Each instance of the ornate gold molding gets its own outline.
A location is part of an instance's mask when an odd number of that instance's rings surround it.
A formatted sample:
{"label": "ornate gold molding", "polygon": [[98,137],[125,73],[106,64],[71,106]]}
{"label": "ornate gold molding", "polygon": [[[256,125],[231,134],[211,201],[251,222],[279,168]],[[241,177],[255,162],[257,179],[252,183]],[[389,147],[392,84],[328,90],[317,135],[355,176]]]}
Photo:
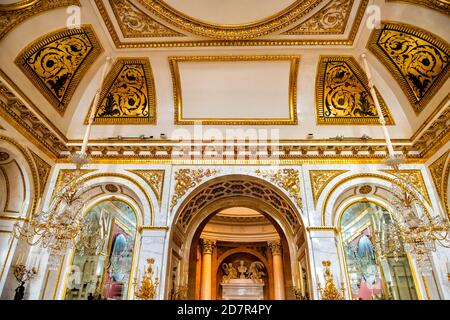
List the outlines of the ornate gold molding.
{"label": "ornate gold molding", "polygon": [[39,177],[40,195],[42,196],[49,176],[51,168],[51,166],[30,149],[29,149],[37,169],[38,179]]}
{"label": "ornate gold molding", "polygon": [[402,170],[400,171],[400,175],[396,174],[394,170],[382,170],[382,171],[401,178],[402,177],[409,179],[409,180],[414,188],[421,194],[431,207],[431,200],[425,184],[421,170]]}
{"label": "ornate gold molding", "polygon": [[[101,92],[94,119],[94,124],[156,124],[156,95],[153,75],[150,62],[147,58],[117,58],[111,70],[108,74]],[[83,123],[87,124],[90,113],[91,113],[92,104]]]}
{"label": "ornate gold molding", "polygon": [[116,31],[113,23],[102,0],[94,0],[108,30],[115,45],[119,49],[130,48],[134,49],[143,48],[180,47],[214,47],[223,46],[227,47],[232,46],[320,46],[324,45],[335,46],[352,46],[355,38],[357,34],[363,18],[365,14],[365,10],[368,4],[368,0],[362,0],[349,35],[346,39],[334,39],[330,38],[326,39],[321,38],[315,39],[268,39],[246,40],[195,40],[173,41],[157,41],[153,42],[147,41],[143,41],[123,42]]}
{"label": "ornate gold molding", "polygon": [[367,47],[384,65],[397,81],[417,114],[421,112],[443,84],[444,84],[450,75],[450,46],[446,41],[427,31],[411,25],[394,22],[383,21],[381,29],[374,29],[370,37]]}
{"label": "ornate gold molding", "polygon": [[268,247],[269,247],[271,252],[273,256],[278,255],[282,255],[282,246],[280,241],[279,240],[275,240],[273,241],[268,241]]}
{"label": "ornate gold molding", "polygon": [[444,209],[449,217],[450,219],[450,206],[448,196],[448,183],[450,176],[450,161],[449,154],[450,156],[450,151],[447,151],[436,160],[429,166],[430,173],[435,186],[439,197]]}
{"label": "ornate gold molding", "polygon": [[79,0],[23,0],[15,3],[7,4],[0,4],[0,40],[19,24],[36,15],[47,11],[72,5],[76,5],[80,6]]}
{"label": "ornate gold molding", "polygon": [[143,179],[150,187],[154,193],[158,201],[159,206],[161,206],[161,202],[162,198],[164,182],[165,170],[126,170],[133,173],[137,175]]}
{"label": "ornate gold molding", "polygon": [[208,23],[188,16],[176,10],[163,1],[159,0],[138,0],[143,5],[152,13],[164,20],[188,32],[209,38],[225,40],[245,40],[269,34],[281,29],[293,23],[305,15],[319,4],[324,0],[310,0],[296,1],[291,5],[273,16],[267,18],[257,22],[237,25],[223,25]]}
{"label": "ornate gold molding", "polygon": [[354,0],[330,0],[324,8],[305,21],[283,33],[287,35],[299,35],[322,34],[344,34],[352,8],[353,8]]}
{"label": "ornate gold molding", "polygon": [[[364,72],[356,61],[352,56],[321,56],[318,67],[316,82],[316,114],[317,124],[338,125],[346,124],[359,125],[363,124],[368,125],[380,125],[379,118],[374,102],[371,96],[367,78]],[[387,126],[395,124],[391,114],[382,97],[377,90],[377,93]]]}
{"label": "ornate gold molding", "polygon": [[295,169],[284,168],[276,171],[264,170],[259,169],[254,172],[261,177],[267,179],[279,187],[287,191],[290,196],[294,199],[297,206],[303,211],[303,206],[300,191],[300,185],[299,170]]}
{"label": "ornate gold molding", "polygon": [[193,188],[199,184],[205,177],[210,177],[218,173],[218,170],[204,169],[179,169],[175,174],[174,178],[175,182],[174,190],[170,205],[170,209],[173,209],[178,202],[186,193],[189,189]]}
{"label": "ornate gold molding", "polygon": [[89,173],[96,171],[96,169],[84,169],[80,170],[70,169],[60,169],[58,173],[58,176],[53,188],[53,191],[51,199],[53,200],[58,192],[63,188],[63,183],[67,182],[68,181],[72,182]]}
{"label": "ornate gold molding", "polygon": [[422,6],[439,11],[447,15],[450,15],[450,2],[447,0],[385,0],[388,2],[402,2],[414,4]]}
{"label": "ornate gold molding", "polygon": [[94,31],[90,25],[84,25],[78,28],[72,29],[65,28],[49,33],[38,39],[21,51],[15,61],[15,63],[51,104],[60,114],[64,114],[70,100],[82,78],[89,68],[103,51],[103,49]]}
{"label": "ornate gold molding", "polygon": [[318,199],[325,188],[333,179],[342,174],[349,171],[347,170],[309,170],[311,186],[313,197],[314,203],[314,207],[316,207]]}
{"label": "ornate gold molding", "polygon": [[164,25],[147,15],[128,0],[109,0],[109,4],[114,14],[124,37],[127,38],[154,37],[183,37],[184,35]]}
{"label": "ornate gold molding", "polygon": [[324,232],[331,231],[335,233],[338,233],[338,231],[336,227],[332,226],[308,226],[307,228],[306,226],[306,230],[310,232],[313,231],[320,231]]}
{"label": "ornate gold molding", "polygon": [[[300,56],[294,55],[253,55],[251,56],[183,56],[169,57],[169,61],[173,84],[174,104],[174,121],[176,125],[192,125],[199,122],[205,125],[297,125],[297,82]],[[291,61],[289,76],[289,86],[288,90],[289,94],[288,104],[289,110],[289,118],[285,119],[277,118],[269,119],[233,118],[235,119],[203,118],[183,118],[183,111],[182,92],[180,74],[178,64],[184,62],[234,62],[237,61]]]}

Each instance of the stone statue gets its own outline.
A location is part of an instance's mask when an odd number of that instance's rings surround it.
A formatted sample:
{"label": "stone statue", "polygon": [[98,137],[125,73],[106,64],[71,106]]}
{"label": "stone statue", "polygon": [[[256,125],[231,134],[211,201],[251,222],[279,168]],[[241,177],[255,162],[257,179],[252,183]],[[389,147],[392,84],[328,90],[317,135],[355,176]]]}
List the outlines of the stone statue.
{"label": "stone statue", "polygon": [[246,279],[246,275],[245,275],[247,271],[247,267],[244,265],[244,261],[242,260],[240,260],[240,264],[238,268],[236,269],[239,271],[240,275],[239,279]]}
{"label": "stone statue", "polygon": [[265,274],[262,270],[264,269],[264,265],[262,262],[258,261],[255,261],[250,264],[250,265],[248,273],[248,278],[256,281],[260,281],[263,276],[265,276]]}
{"label": "stone statue", "polygon": [[223,263],[222,266],[223,271],[224,269],[225,274],[222,278],[222,280],[225,284],[226,283],[231,279],[237,279],[237,272],[236,267],[235,269],[232,263],[225,264],[227,263]]}

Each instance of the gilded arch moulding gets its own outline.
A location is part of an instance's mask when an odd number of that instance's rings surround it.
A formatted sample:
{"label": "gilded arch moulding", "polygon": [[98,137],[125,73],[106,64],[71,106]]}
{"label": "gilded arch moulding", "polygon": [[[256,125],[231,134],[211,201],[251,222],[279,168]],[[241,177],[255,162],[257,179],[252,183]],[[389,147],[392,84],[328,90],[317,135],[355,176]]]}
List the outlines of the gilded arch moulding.
{"label": "gilded arch moulding", "polygon": [[448,182],[450,178],[450,151],[447,151],[431,164],[429,167],[430,172],[439,197],[444,209],[450,219],[450,206],[448,196]]}
{"label": "gilded arch moulding", "polygon": [[[352,8],[353,8],[354,0],[332,0],[327,3],[325,7],[308,19],[293,28],[286,31],[282,34],[289,35],[299,35],[322,34],[344,34]],[[362,2],[367,4],[368,0]]]}
{"label": "gilded arch moulding", "polygon": [[447,15],[450,15],[450,2],[447,0],[385,0],[388,2],[402,2],[414,4],[422,6],[439,11]]}
{"label": "gilded arch moulding", "polygon": [[315,207],[317,206],[317,202],[326,186],[335,178],[340,175],[349,171],[345,170],[310,170],[309,172],[312,191],[313,196],[314,206]]}
{"label": "gilded arch moulding", "polygon": [[[380,125],[379,118],[374,102],[371,96],[367,78],[364,72],[355,59],[351,56],[321,56],[318,66],[318,70],[316,80],[316,112],[317,124],[336,125],[348,124],[357,125]],[[395,124],[392,116],[381,95],[377,90],[377,94],[387,126]]]}
{"label": "gilded arch moulding", "polygon": [[162,195],[163,193],[164,180],[165,174],[165,170],[127,170],[130,172],[135,174],[144,180],[150,187],[155,194],[158,200],[158,205],[161,206]]}
{"label": "gilded arch moulding", "polygon": [[160,23],[143,12],[128,0],[109,0],[109,3],[123,35],[126,38],[153,37],[183,37],[184,35]]}
{"label": "gilded arch moulding", "polygon": [[374,29],[371,35],[367,46],[370,51],[377,57],[393,76],[399,84],[416,113],[419,114],[426,106],[431,99],[446,81],[450,75],[450,46],[446,41],[427,31],[411,25],[394,22],[383,21],[381,29]]}
{"label": "gilded arch moulding", "polygon": [[108,74],[101,92],[98,105],[96,106],[91,106],[85,120],[86,125],[91,112],[91,108],[95,107],[96,110],[93,124],[156,124],[156,96],[154,80],[149,58],[117,58],[111,70]]}
{"label": "gilded arch moulding", "polygon": [[103,49],[94,31],[90,25],[83,25],[78,29],[76,28],[72,29],[64,28],[48,34],[36,40],[21,51],[15,61],[16,64],[21,70],[60,114],[64,113],[78,85],[85,74],[90,67],[103,51]]}
{"label": "gilded arch moulding", "polygon": [[303,205],[301,196],[300,191],[300,183],[299,170],[286,168],[275,171],[263,170],[256,170],[255,173],[265,179],[267,179],[279,187],[287,191],[289,195],[293,198],[296,204],[300,210],[303,210]]}
{"label": "gilded arch moulding", "polygon": [[228,40],[243,40],[250,39],[269,34],[281,29],[293,23],[308,13],[318,5],[324,0],[298,0],[285,9],[276,14],[261,21],[246,24],[232,25],[224,25],[208,23],[188,16],[183,13],[176,10],[163,1],[159,0],[139,0],[139,2],[149,10],[153,14],[185,31],[202,36],[215,39]]}
{"label": "gilded arch moulding", "polygon": [[35,153],[30,149],[29,149],[37,169],[38,176],[39,180],[40,192],[40,196],[42,196],[50,173],[51,167],[51,166]]}
{"label": "gilded arch moulding", "polygon": [[0,4],[0,40],[19,24],[38,14],[51,10],[72,5],[80,6],[79,0],[23,0],[18,2],[9,4]]}

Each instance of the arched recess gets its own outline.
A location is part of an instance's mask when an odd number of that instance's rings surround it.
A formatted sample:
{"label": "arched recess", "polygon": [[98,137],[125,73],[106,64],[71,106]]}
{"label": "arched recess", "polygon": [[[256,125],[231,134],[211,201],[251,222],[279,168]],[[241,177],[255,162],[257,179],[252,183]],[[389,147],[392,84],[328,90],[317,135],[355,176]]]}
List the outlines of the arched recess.
{"label": "arched recess", "polygon": [[[392,195],[389,190],[391,185],[396,182],[391,177],[380,174],[372,173],[366,173],[347,176],[335,184],[328,193],[323,203],[322,212],[322,221],[326,225],[335,227],[338,232],[340,247],[339,251],[341,268],[345,272],[346,278],[346,287],[350,297],[351,295],[349,283],[350,281],[347,268],[343,244],[341,225],[341,218],[347,208],[356,203],[361,202],[366,202],[373,203],[387,210],[392,217],[396,217],[397,214],[393,208],[390,199]],[[437,295],[440,289],[436,282],[425,284],[424,278],[420,276],[417,270],[414,257],[407,255],[407,259],[411,270],[415,288],[419,299],[424,299],[426,291],[427,295],[429,290],[436,290]],[[427,202],[419,192],[415,189],[411,189],[421,202],[428,212],[431,212],[431,208]]]}
{"label": "arched recess", "polygon": [[167,270],[166,276],[165,297],[170,300],[172,294],[180,287],[188,286],[188,299],[194,298],[196,280],[195,275],[195,250],[192,250],[193,244],[197,242],[203,228],[212,217],[221,210],[233,207],[241,207],[248,208],[258,211],[270,220],[280,235],[283,249],[283,258],[285,277],[286,296],[289,297],[292,288],[299,285],[298,255],[300,249],[305,243],[305,228],[300,215],[295,206],[287,196],[275,186],[264,180],[251,176],[235,174],[213,178],[194,189],[178,208],[174,216],[169,238]]}

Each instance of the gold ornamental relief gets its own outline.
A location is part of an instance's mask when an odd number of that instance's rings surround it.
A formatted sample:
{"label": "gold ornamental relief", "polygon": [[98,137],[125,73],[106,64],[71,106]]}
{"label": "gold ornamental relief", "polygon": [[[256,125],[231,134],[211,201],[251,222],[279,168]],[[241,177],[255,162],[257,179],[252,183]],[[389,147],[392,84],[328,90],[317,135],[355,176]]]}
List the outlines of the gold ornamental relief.
{"label": "gold ornamental relief", "polygon": [[369,40],[368,47],[394,76],[407,96],[416,113],[419,114],[439,89],[446,81],[450,75],[450,46],[445,41],[426,31],[410,25],[396,23],[382,22],[382,29],[375,29],[372,34]]}
{"label": "gold ornamental relief", "polygon": [[189,189],[193,188],[199,184],[205,177],[210,177],[218,173],[218,170],[204,169],[181,169],[176,172],[174,177],[175,181],[174,193],[171,200],[170,208],[173,209],[178,202],[186,193]]}
{"label": "gold ornamental relief", "polygon": [[40,195],[42,196],[45,187],[50,173],[51,167],[50,165],[37,155],[37,154],[30,150],[33,159],[36,166],[38,175],[40,191]]}
{"label": "gold ornamental relief", "polygon": [[208,23],[194,18],[176,10],[161,0],[137,0],[153,14],[175,26],[188,32],[209,38],[225,40],[241,40],[250,39],[273,33],[293,23],[304,16],[318,5],[324,0],[300,0],[296,1],[287,8],[276,14],[260,21],[246,24],[232,25],[224,25]]}
{"label": "gold ornamental relief", "polygon": [[450,176],[450,159],[448,159],[449,155],[450,155],[450,151],[447,151],[430,165],[429,168],[435,186],[439,197],[444,209],[449,217],[450,219],[450,206],[448,198],[448,183]]}
{"label": "gold ornamental relief", "polygon": [[283,33],[287,35],[323,34],[344,34],[347,24],[354,2],[354,0],[331,0],[323,9],[297,26]]}
{"label": "gold ornamental relief", "polygon": [[[156,96],[153,76],[149,60],[146,58],[118,58],[114,64],[112,69],[108,75],[101,93],[94,119],[94,124],[156,124]],[[90,109],[85,120],[86,125],[90,113]]]}
{"label": "gold ornamental relief", "polygon": [[127,170],[137,175],[143,179],[150,187],[156,196],[157,197],[159,206],[161,206],[162,195],[163,193],[163,186],[164,182],[165,170]]}
{"label": "gold ornamental relief", "polygon": [[48,34],[37,40],[24,49],[18,56],[15,61],[16,64],[22,71],[56,109],[63,114],[68,105],[73,94],[79,83],[86,72],[103,50],[91,26],[85,25],[78,29],[64,29]]}
{"label": "gold ornamental relief", "polygon": [[127,38],[154,37],[183,37],[184,35],[164,25],[153,19],[127,0],[109,0],[110,5],[118,23],[124,37]]}
{"label": "gold ornamental relief", "polygon": [[382,171],[398,177],[407,179],[411,184],[424,198],[428,203],[430,206],[431,204],[431,200],[428,193],[423,177],[422,172],[419,170],[402,170],[400,171],[400,175],[396,174],[394,170],[382,170]]}
{"label": "gold ornamental relief", "polygon": [[450,1],[446,0],[385,0],[388,2],[402,2],[414,4],[436,10],[441,12],[447,15],[450,15]]}
{"label": "gold ornamental relief", "polygon": [[319,198],[325,188],[333,179],[342,174],[349,171],[345,170],[309,170],[312,191],[314,203],[314,207],[316,207]]}
{"label": "gold ornamental relief", "polygon": [[287,191],[290,196],[294,199],[297,206],[301,209],[303,209],[302,199],[300,193],[300,185],[299,170],[286,168],[275,171],[265,170],[256,170],[255,173],[263,178],[267,179],[279,187],[280,187]]}
{"label": "gold ornamental relief", "polygon": [[91,172],[96,171],[96,169],[84,169],[80,170],[72,169],[61,169],[58,174],[58,176],[55,184],[54,187],[51,199],[53,200],[58,192],[61,190],[66,183],[70,183]]}
{"label": "gold ornamental relief", "polygon": [[[349,56],[322,56],[319,63],[318,72],[316,80],[316,108],[317,124],[326,124],[333,125],[350,124],[359,125],[364,124],[375,125],[379,125],[379,118],[376,107],[369,90],[367,78],[361,68],[353,57]],[[377,92],[384,118],[387,125],[394,125],[394,120],[381,95]]]}

